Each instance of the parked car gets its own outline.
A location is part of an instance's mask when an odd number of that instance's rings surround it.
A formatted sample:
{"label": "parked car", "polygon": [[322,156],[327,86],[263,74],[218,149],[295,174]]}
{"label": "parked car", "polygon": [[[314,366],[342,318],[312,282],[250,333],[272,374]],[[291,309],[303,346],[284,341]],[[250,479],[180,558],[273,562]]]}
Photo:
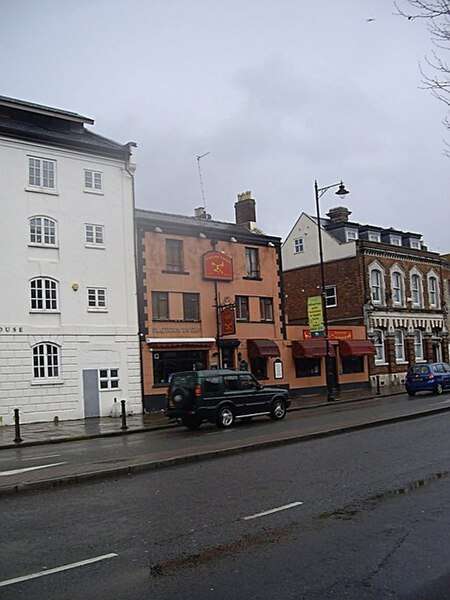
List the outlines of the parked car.
{"label": "parked car", "polygon": [[168,418],[179,418],[188,429],[197,429],[204,420],[215,423],[222,428],[231,427],[236,419],[250,420],[253,416],[268,415],[274,420],[279,420],[284,418],[290,402],[287,390],[280,388],[262,386],[249,371],[224,370],[200,370],[175,373],[172,377],[167,394],[167,406],[164,412]]}
{"label": "parked car", "polygon": [[411,366],[408,371],[405,383],[406,390],[409,396],[414,396],[417,391],[429,391],[435,394],[442,394],[443,390],[450,388],[450,364],[441,362],[424,364],[416,364]]}

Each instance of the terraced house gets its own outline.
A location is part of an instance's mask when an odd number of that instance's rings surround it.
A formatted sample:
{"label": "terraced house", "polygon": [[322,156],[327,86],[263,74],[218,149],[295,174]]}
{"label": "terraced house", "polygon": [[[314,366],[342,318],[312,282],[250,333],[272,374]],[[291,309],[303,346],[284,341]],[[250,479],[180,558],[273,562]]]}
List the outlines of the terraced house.
{"label": "terraced house", "polygon": [[25,422],[70,419],[109,414],[114,399],[126,398],[133,410],[142,411],[140,381],[134,249],[134,224],[133,177],[135,166],[135,144],[122,145],[94,133],[87,128],[95,122],[79,114],[1,96],[0,101],[0,191],[4,226],[0,240],[0,423],[12,423],[14,408],[20,409],[21,419]]}

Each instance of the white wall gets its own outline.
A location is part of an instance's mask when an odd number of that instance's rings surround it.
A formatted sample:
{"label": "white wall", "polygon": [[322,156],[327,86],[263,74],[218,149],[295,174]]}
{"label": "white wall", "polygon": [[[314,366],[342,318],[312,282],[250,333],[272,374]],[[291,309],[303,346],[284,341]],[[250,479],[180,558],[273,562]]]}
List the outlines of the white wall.
{"label": "white wall", "polygon": [[[283,244],[282,251],[283,270],[287,270],[319,263],[319,253],[318,230],[316,223],[308,214],[302,213],[290,232]],[[356,246],[355,242],[342,243],[337,240],[325,230],[322,228],[322,235],[323,257],[325,262],[328,261],[350,257],[356,255]],[[300,253],[295,252],[294,240],[298,238],[303,238],[304,247],[304,251]]]}
{"label": "white wall", "polygon": [[[100,368],[107,363],[109,368],[120,368],[120,397],[129,399],[135,411],[142,411],[140,391],[139,358],[133,228],[134,216],[131,179],[122,161],[86,155],[81,153],[0,138],[0,189],[3,227],[0,239],[0,381],[0,424],[12,422],[11,408],[21,408],[26,421],[83,417],[81,374],[83,367]],[[42,386],[32,379],[31,347],[38,341],[51,341],[61,345],[62,382],[56,384],[46,383]],[[51,277],[59,282],[59,314],[30,313],[29,279],[40,275]],[[27,191],[29,154],[57,161],[57,175],[56,194]],[[29,218],[34,215],[44,215],[57,220],[58,248],[29,247]],[[107,312],[88,312],[87,307],[87,286],[107,288]],[[105,229],[105,248],[87,248],[85,242],[85,223],[102,224]],[[86,168],[103,172],[103,194],[84,192],[84,172]],[[108,414],[111,392],[101,391],[102,414]],[[90,352],[94,343],[98,349],[95,353]],[[78,284],[78,291],[73,290],[72,283]]]}

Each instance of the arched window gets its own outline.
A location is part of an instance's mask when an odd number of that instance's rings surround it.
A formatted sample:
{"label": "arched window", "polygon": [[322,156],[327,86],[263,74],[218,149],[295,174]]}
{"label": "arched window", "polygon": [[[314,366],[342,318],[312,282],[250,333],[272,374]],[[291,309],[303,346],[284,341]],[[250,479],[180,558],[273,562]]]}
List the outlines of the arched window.
{"label": "arched window", "polygon": [[423,295],[422,276],[416,272],[412,272],[410,279],[411,291],[411,295],[412,305],[415,307],[423,307]]}
{"label": "arched window", "polygon": [[430,308],[439,308],[439,286],[437,277],[432,273],[428,278],[428,296],[429,304]]}
{"label": "arched window", "polygon": [[414,350],[415,360],[423,360],[424,356],[423,349],[423,340],[422,331],[417,329],[415,330],[414,331]]}
{"label": "arched window", "polygon": [[58,311],[58,282],[55,280],[47,278],[35,278],[30,281],[30,303],[32,311]]}
{"label": "arched window", "polygon": [[372,268],[370,271],[371,298],[374,304],[384,304],[384,281],[383,274],[381,270],[377,268]]}
{"label": "arched window", "polygon": [[385,363],[384,335],[383,330],[378,329],[373,330],[373,341],[375,348],[376,352],[375,361],[377,363]]}
{"label": "arched window", "polygon": [[33,377],[36,379],[50,379],[59,378],[60,368],[60,347],[51,343],[46,342],[35,345],[32,349],[33,357]]}
{"label": "arched window", "polygon": [[394,338],[395,356],[396,362],[405,362],[405,353],[404,334],[403,330],[397,328],[394,332]]}
{"label": "arched window", "polygon": [[404,305],[404,283],[403,274],[398,270],[394,270],[391,274],[391,283],[392,299],[392,303],[397,306],[401,306]]}
{"label": "arched window", "polygon": [[56,221],[48,217],[42,216],[34,216],[29,219],[30,235],[30,244],[55,247],[57,244],[57,234]]}

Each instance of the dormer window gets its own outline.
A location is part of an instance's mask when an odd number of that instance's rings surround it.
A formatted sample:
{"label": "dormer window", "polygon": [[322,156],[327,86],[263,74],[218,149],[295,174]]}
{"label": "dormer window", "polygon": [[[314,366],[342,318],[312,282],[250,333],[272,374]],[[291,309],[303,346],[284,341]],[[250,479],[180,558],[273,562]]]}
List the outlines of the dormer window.
{"label": "dormer window", "polygon": [[397,235],[390,235],[390,244],[397,246],[402,246],[402,240],[401,236]]}
{"label": "dormer window", "polygon": [[410,239],[409,242],[410,247],[414,249],[419,249],[421,248],[420,241],[416,239]]}
{"label": "dormer window", "polygon": [[368,240],[374,242],[380,242],[381,240],[380,233],[376,232],[369,232],[368,236]]}
{"label": "dormer window", "polygon": [[346,242],[353,241],[358,239],[358,230],[356,229],[345,228],[345,238]]}

